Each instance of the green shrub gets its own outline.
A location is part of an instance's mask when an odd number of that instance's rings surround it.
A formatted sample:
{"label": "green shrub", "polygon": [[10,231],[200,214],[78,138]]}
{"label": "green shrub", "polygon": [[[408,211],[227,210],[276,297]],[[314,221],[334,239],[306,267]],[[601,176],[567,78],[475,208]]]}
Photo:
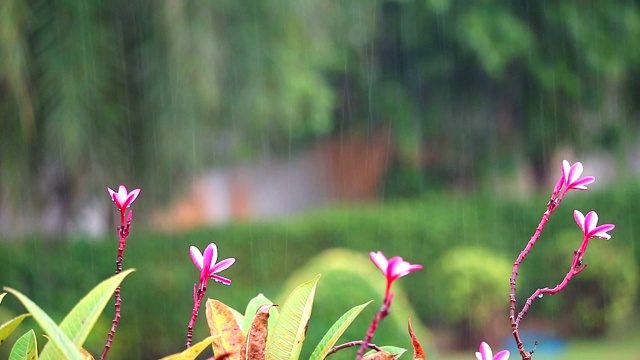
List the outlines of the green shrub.
{"label": "green shrub", "polygon": [[431,278],[429,288],[436,289],[438,296],[434,297],[438,312],[444,321],[452,325],[468,319],[471,326],[478,330],[483,329],[491,319],[491,315],[497,311],[506,308],[509,291],[509,282],[505,281],[510,273],[512,263],[502,255],[482,247],[476,246],[472,247],[457,247],[444,254],[437,262],[426,268]]}

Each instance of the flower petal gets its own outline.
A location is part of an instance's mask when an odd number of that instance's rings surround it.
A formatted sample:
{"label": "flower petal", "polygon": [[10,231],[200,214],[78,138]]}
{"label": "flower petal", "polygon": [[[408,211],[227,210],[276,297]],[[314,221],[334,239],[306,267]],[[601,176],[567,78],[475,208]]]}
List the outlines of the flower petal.
{"label": "flower petal", "polygon": [[598,219],[598,214],[594,211],[590,211],[590,212],[586,214],[584,224],[585,229],[587,234],[591,233],[596,227]]}
{"label": "flower petal", "polygon": [[210,243],[207,247],[207,249],[210,249],[211,253],[211,257],[210,262],[208,267],[207,265],[207,269],[208,269],[210,273],[211,271],[214,267],[217,260],[218,254],[217,247],[214,243]]}
{"label": "flower petal", "polygon": [[584,233],[586,233],[584,225],[585,219],[584,215],[578,210],[574,210],[574,218],[576,222],[583,232]]}
{"label": "flower petal", "polygon": [[210,278],[214,279],[216,281],[221,283],[225,285],[231,285],[231,280],[225,277],[217,275],[210,275]]}
{"label": "flower petal", "polygon": [[386,257],[381,251],[376,251],[378,252],[370,252],[370,258],[372,262],[376,265],[385,276],[387,275],[387,270],[389,262],[388,261]]}
{"label": "flower petal", "polygon": [[214,274],[222,271],[225,270],[235,263],[235,258],[228,258],[223,260],[216,264],[212,264],[209,274],[211,276]]}
{"label": "flower petal", "polygon": [[567,184],[568,182],[568,175],[570,171],[570,167],[571,167],[568,161],[567,160],[563,160],[562,165],[562,174],[564,179],[564,183]]}
{"label": "flower petal", "polygon": [[126,207],[129,207],[131,203],[133,203],[136,199],[138,196],[140,192],[140,189],[134,189],[136,190],[132,190],[127,196],[125,204],[126,204]]}
{"label": "flower petal", "polygon": [[595,177],[591,176],[587,176],[579,179],[570,184],[570,188],[576,190],[587,190],[586,185],[593,183],[595,181]]}
{"label": "flower petal", "polygon": [[216,250],[215,244],[211,243],[205,248],[203,255],[203,272],[205,272],[208,274],[209,269],[210,269],[213,262],[214,251],[215,251],[217,257],[217,248]]}
{"label": "flower petal", "polygon": [[476,356],[481,355],[481,359],[484,360],[493,360],[492,350],[490,346],[485,342],[484,341],[480,344],[479,349],[479,353],[476,353]]}
{"label": "flower petal", "polygon": [[577,162],[571,166],[568,176],[567,186],[572,188],[572,184],[579,178],[583,171],[583,166],[581,162]]}
{"label": "flower petal", "polygon": [[493,360],[508,360],[510,355],[510,352],[507,350],[503,350],[499,352],[493,357]]}
{"label": "flower petal", "polygon": [[402,258],[398,256],[395,256],[390,259],[389,260],[386,272],[387,277],[392,279],[394,280],[396,279],[401,276],[399,275],[402,271],[403,263]]}
{"label": "flower petal", "polygon": [[200,251],[197,247],[191,245],[190,250],[190,254],[193,262],[196,267],[201,271],[202,269],[203,257]]}
{"label": "flower petal", "polygon": [[607,232],[613,230],[616,226],[612,224],[602,224],[604,225],[597,226],[591,233],[591,237],[597,237],[605,240],[609,240],[611,239],[611,235],[607,234]]}
{"label": "flower petal", "polygon": [[411,272],[422,269],[422,265],[418,264],[410,264],[409,262],[405,261],[403,261],[400,257],[400,261],[396,264],[394,271],[394,275],[397,278],[404,276],[410,273]]}

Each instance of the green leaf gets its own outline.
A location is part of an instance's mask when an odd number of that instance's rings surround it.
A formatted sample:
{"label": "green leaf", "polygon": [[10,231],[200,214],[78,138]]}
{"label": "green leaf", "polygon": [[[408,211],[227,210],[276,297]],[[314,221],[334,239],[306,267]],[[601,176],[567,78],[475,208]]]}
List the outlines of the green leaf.
{"label": "green leaf", "polygon": [[[111,298],[115,290],[121,283],[127,275],[134,271],[134,269],[128,269],[103,281],[95,287],[77,303],[60,324],[60,329],[73,343],[79,347],[83,344],[100,315]],[[40,356],[41,360],[59,359],[61,355],[58,351],[56,347],[50,346],[48,342],[44,347]]]}
{"label": "green leaf", "polygon": [[217,335],[215,336],[210,336],[199,342],[193,345],[189,348],[185,350],[180,353],[171,355],[159,360],[195,360],[200,353],[211,344],[214,339],[219,336]]}
{"label": "green leaf", "polygon": [[369,302],[353,307],[339,318],[331,327],[323,337],[311,355],[310,360],[321,360],[325,358],[328,352],[329,352],[340,337],[365,307],[373,301],[369,301]]}
{"label": "green leaf", "polygon": [[312,280],[297,287],[289,296],[282,307],[282,310],[273,330],[269,335],[267,342],[267,354],[266,359],[270,360],[274,359],[281,360],[289,359],[294,360],[298,359],[306,334],[306,330],[311,314],[316,287],[320,274]]}
{"label": "green leaf", "polygon": [[236,310],[231,307],[227,306],[231,312],[237,323],[239,327],[243,324],[244,320],[244,316]]}
{"label": "green leaf", "polygon": [[[247,331],[250,327],[253,321],[257,311],[261,305],[269,304],[267,305],[273,305],[273,303],[261,293],[253,298],[247,305],[244,316],[244,319],[242,323],[242,329],[244,334],[246,335]],[[269,315],[268,330],[271,332],[279,316],[278,308],[274,306],[269,309]]]}
{"label": "green leaf", "polygon": [[21,315],[16,317],[0,325],[0,346],[6,339],[19,325],[29,314],[23,314]]}
{"label": "green leaf", "polygon": [[14,289],[6,287],[4,289],[18,298],[40,326],[45,333],[50,336],[50,341],[56,345],[63,355],[62,358],[70,360],[83,360],[85,359],[79,349],[64,333],[46,313],[26,296]]}
{"label": "green leaf", "polygon": [[33,328],[19,338],[15,343],[10,353],[9,360],[35,360],[38,358],[37,353],[37,343],[35,333]]}

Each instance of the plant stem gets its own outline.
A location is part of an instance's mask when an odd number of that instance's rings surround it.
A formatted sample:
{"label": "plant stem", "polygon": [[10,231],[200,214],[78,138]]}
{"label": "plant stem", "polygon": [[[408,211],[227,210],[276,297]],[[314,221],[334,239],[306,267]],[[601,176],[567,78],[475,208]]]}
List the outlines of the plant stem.
{"label": "plant stem", "polygon": [[[132,216],[132,211],[129,211],[129,215],[126,224],[125,222],[124,211],[121,216],[121,224],[118,228],[119,244],[116,262],[116,275],[122,271],[123,254],[126,245],[126,241],[129,234]],[[112,326],[108,334],[107,340],[102,354],[100,358],[101,360],[105,360],[112,344],[114,336],[118,326],[121,315],[121,286],[119,286],[114,290],[115,304],[115,313],[114,318],[112,321]]]}
{"label": "plant stem", "polygon": [[[563,290],[573,277],[581,272],[587,267],[582,261],[583,251],[579,250],[575,252],[571,268],[565,276],[562,282],[557,285],[553,288],[549,288],[547,287],[538,289],[527,299],[523,308],[517,316],[516,323],[519,324],[535,299],[540,298],[545,294],[553,295]],[[583,244],[587,243],[589,239],[584,239]]]}
{"label": "plant stem", "polygon": [[[519,324],[523,317],[526,313],[533,299],[530,297],[527,301],[528,305],[525,306],[516,319],[516,286],[519,266],[529,253],[540,237],[541,233],[546,225],[551,214],[556,210],[567,191],[561,191],[563,183],[563,177],[561,177],[554,188],[550,200],[547,205],[547,209],[543,214],[541,219],[533,235],[514,263],[512,273],[510,280],[510,314],[509,318],[511,323],[512,332],[518,348],[523,360],[531,360],[531,353],[526,351],[519,335]],[[534,295],[539,297],[540,293]]]}
{"label": "plant stem", "polygon": [[187,338],[185,347],[187,348],[191,347],[192,340],[193,334],[193,329],[198,316],[199,309],[201,305],[201,302],[206,292],[206,287],[197,287],[194,283],[194,305],[192,311],[192,315],[188,325],[187,334]]}
{"label": "plant stem", "polygon": [[361,343],[355,360],[361,360],[364,355],[367,348],[368,348],[370,343],[377,328],[378,323],[388,315],[391,303],[393,296],[391,292],[387,292],[383,304],[380,309],[376,314],[368,330],[365,339]]}
{"label": "plant stem", "polygon": [[[326,354],[325,358],[335,353],[340,350],[355,346],[364,345],[364,341],[363,340],[359,340],[357,341],[353,341],[349,342],[339,345],[335,346]],[[367,347],[378,351],[382,351],[382,348],[374,344],[370,343],[366,345]]]}

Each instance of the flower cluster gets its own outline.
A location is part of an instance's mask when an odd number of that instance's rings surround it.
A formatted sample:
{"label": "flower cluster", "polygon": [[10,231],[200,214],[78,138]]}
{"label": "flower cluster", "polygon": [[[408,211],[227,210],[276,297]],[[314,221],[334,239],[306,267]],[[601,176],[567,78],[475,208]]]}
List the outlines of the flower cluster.
{"label": "flower cluster", "polygon": [[217,246],[213,243],[209,243],[202,254],[196,246],[190,246],[190,255],[194,264],[200,272],[199,285],[194,284],[193,293],[194,304],[190,321],[188,325],[186,347],[189,348],[192,342],[193,330],[200,306],[206,292],[208,281],[210,278],[225,285],[231,285],[231,280],[216,274],[227,269],[235,263],[235,258],[227,258],[217,263],[218,253]]}
{"label": "flower cluster", "polygon": [[559,182],[561,183],[560,188],[562,188],[562,195],[566,194],[570,190],[587,190],[586,186],[594,182],[596,178],[592,176],[588,176],[581,178],[580,177],[583,171],[583,166],[581,162],[577,162],[572,165],[571,166],[567,160],[563,160],[562,165],[561,171],[562,175]]}
{"label": "flower cluster", "polygon": [[226,285],[230,285],[232,280],[216,274],[226,269],[235,263],[235,258],[228,258],[216,263],[218,255],[217,246],[213,243],[210,243],[205,249],[203,254],[196,246],[190,246],[190,254],[193,262],[200,272],[200,289],[205,289],[209,278]]}
{"label": "flower cluster", "polygon": [[585,216],[578,210],[574,210],[574,218],[576,222],[584,233],[584,239],[587,240],[591,238],[597,237],[604,240],[608,240],[612,237],[606,232],[613,230],[616,226],[612,224],[604,224],[596,227],[598,220],[598,216],[595,211],[591,211]]}
{"label": "flower cluster", "polygon": [[392,285],[395,280],[408,274],[414,271],[420,270],[423,266],[419,264],[410,264],[409,262],[405,261],[399,256],[392,257],[391,259],[387,259],[385,255],[380,251],[375,252],[370,252],[370,259],[380,270],[385,276],[387,281],[385,295],[385,299],[389,299],[392,295],[390,291]]}
{"label": "flower cluster", "polygon": [[[580,247],[576,250],[569,270],[562,281],[553,288],[546,287],[537,289],[527,300],[521,310],[516,317],[516,284],[518,273],[518,267],[528,254],[539,238],[550,216],[555,210],[569,190],[587,190],[587,186],[596,180],[593,176],[580,177],[583,171],[583,166],[579,161],[572,165],[567,161],[563,159],[561,170],[561,175],[555,186],[545,212],[533,235],[514,263],[512,274],[510,281],[511,288],[510,299],[510,319],[513,335],[523,360],[530,360],[532,353],[525,350],[519,335],[519,326],[521,321],[534,301],[546,294],[554,295],[561,291],[567,286],[571,279],[585,269],[584,256],[590,239],[595,237],[608,240],[612,237],[607,233],[614,229],[616,225],[610,224],[597,225],[599,215],[594,211],[588,212],[586,216],[578,210],[574,210],[573,215],[576,222],[584,234]],[[490,358],[490,347],[486,346],[488,357],[482,354],[483,345],[481,345],[481,351],[476,354],[479,360],[484,360]]]}
{"label": "flower cluster", "polygon": [[136,199],[140,193],[141,189],[134,189],[130,193],[124,185],[120,185],[117,192],[108,187],[107,186],[107,190],[112,200],[116,205],[120,211],[121,215],[121,225],[124,226],[125,222],[125,214],[126,210]]}

